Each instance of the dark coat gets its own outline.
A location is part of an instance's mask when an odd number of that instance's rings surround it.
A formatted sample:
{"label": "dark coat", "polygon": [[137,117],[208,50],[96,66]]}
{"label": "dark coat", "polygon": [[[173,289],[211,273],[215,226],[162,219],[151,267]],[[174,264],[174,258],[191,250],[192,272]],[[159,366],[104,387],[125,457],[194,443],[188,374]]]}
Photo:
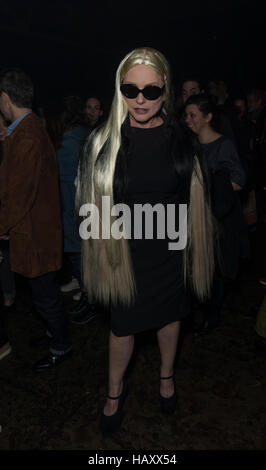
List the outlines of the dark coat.
{"label": "dark coat", "polygon": [[245,183],[245,174],[240,162],[236,149],[232,141],[225,136],[222,136],[212,142],[207,144],[202,144],[207,164],[211,174],[212,188],[212,207],[219,226],[219,237],[220,247],[217,251],[220,255],[218,262],[219,272],[224,278],[233,279],[237,276],[240,258],[245,258],[249,256],[248,236],[239,197],[238,192],[234,191],[231,182],[233,181],[243,187]]}
{"label": "dark coat", "polygon": [[0,168],[0,235],[10,234],[10,258],[12,271],[19,273],[29,278],[34,278],[46,273],[60,269],[62,253],[62,240],[61,217],[57,162],[55,152],[48,136],[39,119],[35,114],[31,113],[25,117],[5,140],[4,145],[4,156]]}
{"label": "dark coat", "polygon": [[212,210],[218,224],[218,247],[216,254],[218,253],[217,262],[218,272],[223,278],[230,279],[235,279],[238,271],[239,263],[240,258],[245,258],[249,256],[249,249],[247,229],[245,225],[238,192],[234,191],[231,182],[229,171],[225,169],[220,169],[212,173],[211,180]]}

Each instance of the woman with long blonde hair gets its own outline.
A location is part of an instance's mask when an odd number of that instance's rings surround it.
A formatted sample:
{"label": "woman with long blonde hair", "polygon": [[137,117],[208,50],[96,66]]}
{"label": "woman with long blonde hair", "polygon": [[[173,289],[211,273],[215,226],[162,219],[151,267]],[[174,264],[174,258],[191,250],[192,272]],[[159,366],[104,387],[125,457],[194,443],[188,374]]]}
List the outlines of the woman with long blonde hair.
{"label": "woman with long blonde hair", "polygon": [[[90,219],[91,223],[102,222],[97,237],[84,233],[82,227],[84,284],[92,298],[110,306],[111,318],[111,328],[109,344],[109,382],[108,395],[101,417],[101,427],[103,431],[115,431],[120,427],[123,415],[122,410],[127,388],[124,376],[134,348],[134,334],[143,331],[156,329],[161,357],[159,399],[162,412],[173,413],[176,407],[177,395],[174,378],[174,365],[181,320],[185,318],[189,310],[189,291],[192,287],[202,300],[210,293],[213,271],[213,233],[206,180],[200,154],[190,134],[177,123],[171,112],[172,100],[170,67],[164,55],[155,49],[142,47],[129,52],[117,68],[115,93],[109,116],[105,124],[93,132],[87,140],[79,166],[77,188],[77,205],[80,215],[86,215],[86,207],[96,207],[100,216]],[[123,236],[113,229],[114,221],[118,222],[119,211],[112,211],[116,204],[120,211],[129,210],[130,216],[125,225],[131,229],[129,236],[127,231],[123,231]],[[145,228],[139,234],[139,223],[143,221],[143,217],[137,219],[135,211],[141,207],[150,210],[150,218],[145,218]],[[181,229],[177,232],[176,219],[187,228],[187,243],[182,244]],[[187,217],[179,219],[180,204],[188,206]],[[103,205],[103,201],[109,200],[110,211]],[[109,237],[107,227],[112,227]],[[167,214],[166,220],[161,218]],[[186,240],[185,232],[182,240]]]}

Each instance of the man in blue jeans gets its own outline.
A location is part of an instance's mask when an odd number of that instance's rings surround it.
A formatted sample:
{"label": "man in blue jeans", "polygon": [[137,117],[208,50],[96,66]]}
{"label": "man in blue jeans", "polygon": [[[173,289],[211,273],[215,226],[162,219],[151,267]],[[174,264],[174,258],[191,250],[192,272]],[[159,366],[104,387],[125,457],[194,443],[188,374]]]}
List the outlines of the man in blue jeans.
{"label": "man in blue jeans", "polygon": [[42,344],[49,346],[49,352],[34,365],[35,372],[51,369],[71,356],[72,347],[56,272],[61,268],[62,248],[62,235],[60,201],[58,182],[58,172],[56,156],[50,140],[39,118],[32,111],[33,88],[30,78],[20,69],[10,69],[0,72],[0,109],[6,119],[11,123],[7,130],[7,136],[4,141],[3,159],[0,168],[0,238],[10,240],[10,262],[12,271],[20,274],[29,280],[29,284],[32,291],[32,299],[37,311],[43,318],[47,325],[48,336],[42,337]]}

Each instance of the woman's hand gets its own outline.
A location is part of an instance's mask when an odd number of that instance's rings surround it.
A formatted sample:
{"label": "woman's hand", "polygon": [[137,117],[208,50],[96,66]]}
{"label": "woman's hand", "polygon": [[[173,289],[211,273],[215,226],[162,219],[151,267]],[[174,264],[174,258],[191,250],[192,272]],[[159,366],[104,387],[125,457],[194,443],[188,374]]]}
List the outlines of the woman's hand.
{"label": "woman's hand", "polygon": [[238,185],[238,184],[232,181],[231,184],[232,182],[232,186],[235,191],[239,191],[242,190],[242,187]]}

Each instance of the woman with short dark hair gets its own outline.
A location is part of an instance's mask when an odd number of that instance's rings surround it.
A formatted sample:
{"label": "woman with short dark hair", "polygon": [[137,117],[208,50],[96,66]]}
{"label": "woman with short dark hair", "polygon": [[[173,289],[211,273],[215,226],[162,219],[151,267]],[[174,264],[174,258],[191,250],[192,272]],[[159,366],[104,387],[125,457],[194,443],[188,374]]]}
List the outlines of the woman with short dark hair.
{"label": "woman with short dark hair", "polygon": [[205,94],[199,94],[189,98],[186,103],[185,110],[185,120],[187,125],[197,136],[210,172],[212,184],[212,209],[218,221],[219,229],[219,235],[220,257],[216,257],[216,269],[210,302],[206,305],[203,323],[195,333],[208,333],[219,324],[221,310],[225,293],[225,280],[235,279],[238,271],[239,258],[248,254],[248,241],[240,201],[237,193],[245,186],[245,173],[243,169],[234,143],[227,137],[218,132],[219,115],[216,103],[213,98]]}

